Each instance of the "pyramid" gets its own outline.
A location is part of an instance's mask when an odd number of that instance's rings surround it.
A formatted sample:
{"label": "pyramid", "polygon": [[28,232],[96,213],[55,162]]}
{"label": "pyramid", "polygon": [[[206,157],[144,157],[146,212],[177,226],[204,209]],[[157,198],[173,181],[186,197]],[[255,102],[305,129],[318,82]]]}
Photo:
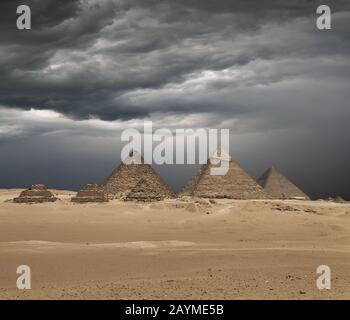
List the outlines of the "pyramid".
{"label": "pyramid", "polygon": [[264,189],[268,193],[274,198],[279,199],[309,199],[309,197],[292,182],[283,175],[273,167],[267,169],[264,173],[257,181]]}
{"label": "pyramid", "polygon": [[44,185],[40,184],[34,184],[36,185],[32,185],[29,189],[22,191],[19,197],[12,199],[16,203],[38,203],[51,202],[55,202],[57,199]]}
{"label": "pyramid", "polygon": [[158,191],[162,188],[161,187],[158,183],[151,183],[149,182],[145,179],[141,179],[134,188],[132,188],[130,192],[128,194],[125,199],[127,201],[141,201],[145,202],[160,201],[165,199],[167,195]]}
{"label": "pyramid", "polygon": [[[195,176],[185,184],[180,192],[179,196],[193,196],[203,198],[218,198],[241,199],[266,199],[270,198],[268,194],[228,155],[223,153],[219,148],[209,160],[200,169]],[[216,164],[217,159],[226,162],[228,166],[228,170],[226,174],[222,175],[211,175],[211,169],[219,168],[220,164]]]}
{"label": "pyramid", "polygon": [[145,164],[142,156],[137,151],[131,151],[128,158],[118,166],[106,180],[103,185],[106,189],[109,198],[123,198],[128,195],[133,188],[143,179],[147,181],[148,183],[153,184],[158,187],[158,193],[167,198],[172,198],[176,197],[175,193],[171,189],[162,179],[153,168],[149,164]]}
{"label": "pyramid", "polygon": [[101,187],[94,183],[90,183],[83,187],[83,189],[78,192],[76,197],[74,197],[70,200],[73,202],[83,203],[90,202],[107,202],[108,200],[107,194],[105,188]]}

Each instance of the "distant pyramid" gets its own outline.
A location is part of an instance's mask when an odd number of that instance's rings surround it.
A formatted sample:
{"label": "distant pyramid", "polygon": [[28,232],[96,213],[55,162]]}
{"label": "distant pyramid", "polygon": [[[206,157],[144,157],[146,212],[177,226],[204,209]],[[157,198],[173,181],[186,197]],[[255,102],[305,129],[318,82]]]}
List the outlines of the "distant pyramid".
{"label": "distant pyramid", "polygon": [[145,179],[141,179],[134,188],[132,188],[130,192],[128,194],[125,199],[127,201],[141,201],[145,202],[160,201],[165,199],[167,195],[159,191],[160,189],[161,191],[162,186],[157,183],[157,181],[150,182]]}
{"label": "distant pyramid", "polygon": [[70,200],[73,202],[83,203],[92,202],[107,202],[108,200],[107,194],[105,188],[99,186],[95,183],[90,183],[83,187],[83,189],[78,192],[76,197],[74,197]]}
{"label": "distant pyramid", "polygon": [[123,198],[128,195],[133,188],[143,179],[147,181],[147,183],[156,185],[159,193],[166,198],[173,198],[177,196],[149,164],[145,164],[142,156],[137,151],[131,151],[128,158],[118,166],[106,180],[103,185],[106,189],[109,198]]}
{"label": "distant pyramid", "polygon": [[22,191],[19,197],[12,199],[16,203],[39,203],[50,202],[54,202],[58,199],[43,185],[41,184],[34,184],[36,185],[32,185],[29,189]]}
{"label": "distant pyramid", "polygon": [[[271,197],[241,168],[235,163],[229,155],[224,154],[219,148],[212,157],[204,164],[193,178],[184,186],[180,192],[179,196],[192,196],[206,198],[218,198],[241,199],[267,199]],[[224,175],[211,175],[211,169],[216,169],[221,165],[214,162],[217,160],[226,161],[228,168],[228,172]]]}
{"label": "distant pyramid", "polygon": [[265,172],[257,181],[264,189],[264,190],[274,198],[281,199],[298,199],[296,198],[305,199],[309,199],[309,197],[292,182],[279,172],[273,167],[271,167],[265,171]]}

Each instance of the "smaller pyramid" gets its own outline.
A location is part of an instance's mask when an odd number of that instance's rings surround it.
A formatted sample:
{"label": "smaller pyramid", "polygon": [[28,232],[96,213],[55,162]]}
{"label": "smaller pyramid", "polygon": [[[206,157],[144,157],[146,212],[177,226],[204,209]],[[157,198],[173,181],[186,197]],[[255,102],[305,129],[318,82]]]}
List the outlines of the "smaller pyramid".
{"label": "smaller pyramid", "polygon": [[32,185],[29,189],[22,191],[19,197],[12,199],[16,203],[39,203],[50,202],[54,202],[58,199],[44,186],[46,185],[38,184],[34,184],[36,185]]}
{"label": "smaller pyramid", "polygon": [[100,187],[95,183],[90,183],[86,185],[85,185],[82,190],[79,191],[76,196],[71,199],[72,202],[82,203],[93,202],[108,202],[108,198],[107,193],[104,187]]}
{"label": "smaller pyramid", "polygon": [[267,169],[264,173],[257,181],[264,189],[264,190],[274,198],[279,199],[309,199],[309,197],[300,189],[292,182],[273,167]]}
{"label": "smaller pyramid", "polygon": [[325,199],[327,201],[339,203],[347,203],[347,201],[340,196],[335,196],[337,197],[329,197]]}
{"label": "smaller pyramid", "polygon": [[168,192],[164,192],[162,188],[162,185],[156,182],[157,181],[152,181],[152,182],[145,179],[141,179],[134,188],[132,188],[130,192],[128,194],[125,199],[125,201],[137,201],[146,202],[161,201],[169,197],[169,196]]}

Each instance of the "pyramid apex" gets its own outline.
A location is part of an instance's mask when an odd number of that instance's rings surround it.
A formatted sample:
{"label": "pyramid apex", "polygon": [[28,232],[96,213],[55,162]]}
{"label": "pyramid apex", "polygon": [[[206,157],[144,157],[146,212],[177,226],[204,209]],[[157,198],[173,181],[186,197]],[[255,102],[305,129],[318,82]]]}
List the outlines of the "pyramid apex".
{"label": "pyramid apex", "polygon": [[219,161],[228,161],[228,162],[232,160],[231,156],[225,150],[220,147],[218,147],[215,152],[211,155],[210,160],[211,163],[217,163]]}
{"label": "pyramid apex", "polygon": [[275,166],[272,166],[266,170],[266,173],[269,174],[275,174],[282,175],[279,170],[277,170]]}
{"label": "pyramid apex", "polygon": [[268,172],[275,171],[279,171],[273,166],[272,166],[268,168],[267,171]]}
{"label": "pyramid apex", "polygon": [[124,159],[123,163],[126,164],[143,164],[144,162],[144,160],[141,154],[136,150],[132,149],[129,153],[129,156],[125,159]]}

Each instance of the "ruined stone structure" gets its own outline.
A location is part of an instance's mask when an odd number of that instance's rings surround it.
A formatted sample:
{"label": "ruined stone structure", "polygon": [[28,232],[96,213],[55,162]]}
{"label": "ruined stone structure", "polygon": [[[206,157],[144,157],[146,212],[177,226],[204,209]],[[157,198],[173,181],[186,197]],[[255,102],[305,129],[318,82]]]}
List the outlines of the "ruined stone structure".
{"label": "ruined stone structure", "polygon": [[267,169],[264,173],[257,181],[272,198],[281,199],[309,199],[309,197],[300,189],[292,182],[279,172],[273,167]]}
{"label": "ruined stone structure", "polygon": [[78,192],[76,196],[71,199],[72,202],[82,203],[93,202],[107,202],[108,200],[107,194],[105,188],[98,185],[94,183],[91,183],[86,185],[83,189]]}
{"label": "ruined stone structure", "polygon": [[134,188],[132,188],[130,192],[128,194],[125,199],[127,201],[137,201],[148,202],[159,201],[164,200],[167,196],[167,194],[159,191],[163,188],[162,187],[157,181],[151,181],[151,182],[145,179],[141,179]]}
{"label": "ruined stone structure", "polygon": [[32,185],[29,189],[22,191],[19,197],[12,199],[16,203],[39,203],[50,202],[54,202],[58,199],[52,194],[52,192],[48,190],[47,189],[44,185],[40,184],[35,184],[37,185]]}
{"label": "ruined stone structure", "polygon": [[[191,196],[205,198],[218,198],[241,199],[266,199],[270,198],[260,185],[259,185],[235,162],[232,159],[229,155],[224,155],[219,148],[212,157],[208,159],[207,164],[202,166],[195,176],[189,181],[185,185],[180,192],[179,196]],[[228,172],[224,175],[211,175],[211,168],[218,168],[221,164],[215,164],[215,160],[225,161],[228,166]]]}
{"label": "ruined stone structure", "polygon": [[140,182],[141,178],[145,180],[150,184],[155,186],[152,188],[157,188],[159,194],[167,198],[173,198],[177,196],[149,164],[145,164],[144,160],[140,154],[136,152],[131,152],[128,158],[120,164],[118,168],[114,170],[104,183],[103,185],[106,189],[109,198],[117,198],[124,199],[130,192]]}

